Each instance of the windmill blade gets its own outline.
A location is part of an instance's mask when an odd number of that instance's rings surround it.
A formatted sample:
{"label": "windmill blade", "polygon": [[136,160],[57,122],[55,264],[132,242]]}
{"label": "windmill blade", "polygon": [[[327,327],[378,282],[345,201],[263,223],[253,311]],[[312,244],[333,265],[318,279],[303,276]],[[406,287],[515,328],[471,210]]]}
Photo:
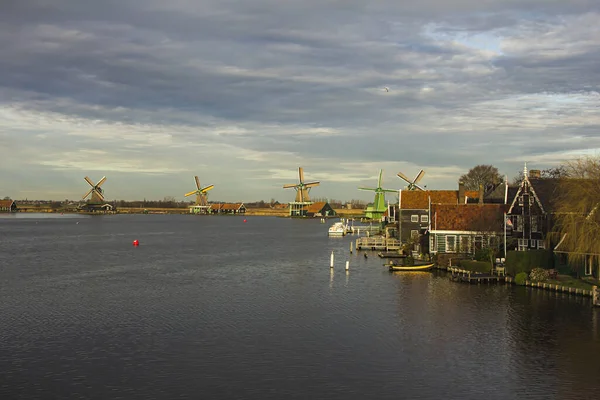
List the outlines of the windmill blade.
{"label": "windmill blade", "polygon": [[200,190],[201,187],[200,184],[198,176],[193,177],[195,178],[196,185],[198,190]]}
{"label": "windmill blade", "polygon": [[213,189],[214,187],[214,185],[210,185],[202,189],[201,190],[202,193],[205,193]]}
{"label": "windmill blade", "polygon": [[424,175],[425,173],[425,171],[421,169],[419,173],[413,182],[415,184],[419,182]]}
{"label": "windmill blade", "polygon": [[299,177],[300,183],[303,183],[304,181],[304,177],[303,168],[301,167],[299,167]]}
{"label": "windmill blade", "polygon": [[282,187],[284,188],[295,188],[299,186],[298,184],[287,184]]}
{"label": "windmill blade", "polygon": [[386,189],[381,189],[382,193],[383,192],[398,193],[398,190]]}
{"label": "windmill blade", "polygon": [[374,188],[364,188],[360,187],[357,189],[361,190],[376,191],[378,190]]}
{"label": "windmill blade", "polygon": [[187,197],[198,193],[198,191],[196,190],[191,192],[190,192],[184,195],[185,196]]}
{"label": "windmill blade", "polygon": [[381,168],[380,170],[378,182],[378,187],[381,187],[382,181],[382,177],[383,171]]}
{"label": "windmill blade", "polygon": [[422,187],[416,184],[413,184],[413,187],[418,189],[422,191],[424,191],[426,190]]}
{"label": "windmill blade", "polygon": [[92,187],[82,198],[82,200],[84,200],[91,194],[94,189]]}
{"label": "windmill blade", "polygon": [[104,200],[104,196],[103,196],[102,192],[96,189],[94,189],[94,191],[101,200]]}
{"label": "windmill blade", "polygon": [[306,187],[310,187],[319,186],[320,184],[320,182],[316,181],[314,182],[310,182],[303,185]]}
{"label": "windmill blade", "polygon": [[401,172],[400,172],[396,175],[399,177],[404,180],[408,183],[410,184],[412,183],[410,179],[405,175]]}
{"label": "windmill blade", "polygon": [[101,180],[94,186],[99,187],[106,181],[106,176],[103,176]]}
{"label": "windmill blade", "polygon": [[93,187],[95,186],[94,184],[89,177],[86,176],[84,179],[88,182],[89,185]]}

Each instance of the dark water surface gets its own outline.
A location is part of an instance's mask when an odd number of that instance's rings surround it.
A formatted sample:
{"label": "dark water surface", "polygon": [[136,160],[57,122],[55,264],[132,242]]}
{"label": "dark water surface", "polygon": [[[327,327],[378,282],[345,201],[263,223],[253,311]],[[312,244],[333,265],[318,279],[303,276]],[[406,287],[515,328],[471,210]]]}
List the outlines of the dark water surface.
{"label": "dark water surface", "polygon": [[[55,215],[51,218],[18,215],[0,217],[0,399],[179,399],[418,399],[600,399],[600,311],[591,308],[589,300],[510,286],[471,286],[450,282],[445,273],[388,273],[375,253],[348,254],[351,237],[327,238],[327,223],[267,217],[240,217],[155,215],[80,217]],[[336,269],[329,271],[330,251],[336,252]],[[350,272],[344,272],[345,261],[350,259]],[[131,246],[134,239],[141,241],[138,248]]]}

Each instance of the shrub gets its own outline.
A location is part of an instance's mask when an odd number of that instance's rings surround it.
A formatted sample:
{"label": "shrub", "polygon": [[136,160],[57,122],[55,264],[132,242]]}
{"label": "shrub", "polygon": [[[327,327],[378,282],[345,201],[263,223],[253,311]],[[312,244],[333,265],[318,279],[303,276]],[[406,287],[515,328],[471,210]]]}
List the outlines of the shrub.
{"label": "shrub", "polygon": [[549,274],[547,270],[540,268],[533,268],[530,273],[528,278],[532,281],[536,281],[537,282],[541,281],[545,281],[549,279]]}
{"label": "shrub", "polygon": [[535,267],[540,267],[546,269],[553,268],[553,260],[551,251],[540,249],[539,250],[519,251],[511,251],[507,253],[506,262],[507,273],[508,273],[514,276],[521,272],[529,273]]}
{"label": "shrub", "polygon": [[515,278],[515,284],[523,286],[525,283],[528,277],[527,273],[523,272],[521,272],[517,274]]}
{"label": "shrub", "polygon": [[474,259],[477,261],[487,261],[489,262],[492,258],[494,254],[494,250],[491,248],[483,248],[475,251],[474,255]]}
{"label": "shrub", "polygon": [[460,268],[473,272],[488,273],[490,272],[492,267],[490,261],[479,261],[465,260],[461,260],[459,263]]}
{"label": "shrub", "polygon": [[407,256],[406,259],[405,264],[408,266],[413,266],[414,264],[414,257],[410,256]]}

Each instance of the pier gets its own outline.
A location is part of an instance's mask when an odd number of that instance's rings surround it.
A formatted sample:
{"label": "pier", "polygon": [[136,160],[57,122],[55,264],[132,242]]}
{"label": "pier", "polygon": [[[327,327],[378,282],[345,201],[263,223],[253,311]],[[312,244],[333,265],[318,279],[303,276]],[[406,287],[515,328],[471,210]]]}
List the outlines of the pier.
{"label": "pier", "polygon": [[356,250],[370,249],[371,250],[383,250],[387,251],[394,250],[398,250],[401,248],[401,244],[398,239],[381,237],[362,237],[357,239],[356,240]]}
{"label": "pier", "polygon": [[502,274],[478,273],[460,269],[456,268],[448,268],[448,272],[451,272],[450,281],[461,282],[472,284],[491,283],[502,283],[506,282],[506,275]]}

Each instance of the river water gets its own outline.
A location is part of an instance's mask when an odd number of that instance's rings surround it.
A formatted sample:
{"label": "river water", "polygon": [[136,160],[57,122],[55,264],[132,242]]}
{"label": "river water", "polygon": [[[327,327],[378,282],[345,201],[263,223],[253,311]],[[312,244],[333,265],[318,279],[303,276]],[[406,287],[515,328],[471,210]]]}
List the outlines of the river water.
{"label": "river water", "polygon": [[[320,399],[588,399],[600,397],[600,311],[583,298],[505,285],[477,286],[451,282],[444,272],[389,273],[374,252],[349,254],[351,237],[327,238],[327,222],[268,217],[156,215],[73,216],[16,214],[0,216],[0,399]],[[332,250],[335,255],[335,268],[328,268]],[[344,270],[346,260],[350,261],[350,271]],[[132,246],[133,239],[139,239],[139,247]]]}

